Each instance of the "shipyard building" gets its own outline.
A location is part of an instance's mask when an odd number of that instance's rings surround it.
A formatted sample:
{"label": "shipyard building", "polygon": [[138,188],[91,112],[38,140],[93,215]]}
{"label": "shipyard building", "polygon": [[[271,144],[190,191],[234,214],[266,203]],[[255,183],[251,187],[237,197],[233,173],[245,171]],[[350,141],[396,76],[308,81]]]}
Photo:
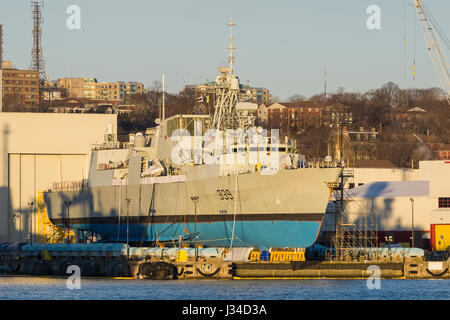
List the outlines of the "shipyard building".
{"label": "shipyard building", "polygon": [[[411,247],[413,240],[415,247],[431,250],[445,251],[450,248],[450,190],[447,177],[450,177],[450,160],[437,160],[435,161],[419,161],[419,169],[395,168],[382,163],[377,167],[369,161],[367,167],[352,168],[352,177],[346,181],[344,194],[346,223],[355,226],[348,229],[377,233],[379,246],[394,246]],[[336,227],[334,216],[335,215],[333,199],[329,205],[322,225],[320,239],[325,242],[329,241]]]}
{"label": "shipyard building", "polygon": [[106,129],[112,130],[115,135],[117,131],[117,115],[111,114],[64,114],[42,113],[13,113],[1,112],[0,120],[0,242],[32,241],[36,239],[37,199],[39,192],[50,188],[54,182],[80,181],[87,178],[91,145],[103,142]]}

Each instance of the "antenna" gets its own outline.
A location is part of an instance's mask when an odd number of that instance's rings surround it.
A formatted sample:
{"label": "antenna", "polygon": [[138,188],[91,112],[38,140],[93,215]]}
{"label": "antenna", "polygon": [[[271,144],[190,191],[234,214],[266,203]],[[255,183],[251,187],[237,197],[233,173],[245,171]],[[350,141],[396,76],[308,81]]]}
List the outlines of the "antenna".
{"label": "antenna", "polygon": [[32,60],[31,63],[31,70],[34,70],[38,72],[38,85],[39,89],[38,96],[38,108],[41,112],[41,99],[42,85],[41,81],[46,79],[44,62],[41,36],[42,34],[42,15],[41,10],[43,6],[43,1],[31,1],[33,25],[32,33],[33,37],[33,45],[31,53]]}
{"label": "antenna", "polygon": [[215,88],[215,110],[211,127],[220,130],[228,129],[245,128],[253,121],[246,116],[240,116],[236,108],[236,104],[239,102],[240,92],[239,78],[234,74],[233,65],[234,61],[233,50],[235,49],[233,45],[232,28],[234,25],[232,17],[228,26],[230,26],[229,61],[229,67],[227,68],[218,67],[220,74],[216,79]]}
{"label": "antenna", "polygon": [[233,74],[233,67],[234,61],[233,50],[235,50],[233,43],[232,29],[235,24],[233,23],[233,19],[231,16],[230,21],[230,23],[226,25],[230,26],[230,36],[229,41],[230,39],[229,50],[229,70],[230,74]]}
{"label": "antenna", "polygon": [[403,86],[406,90],[406,85],[407,65],[407,23],[408,19],[407,18],[408,8],[408,4],[409,0],[404,0],[403,21],[403,72]]}
{"label": "antenna", "polygon": [[[412,43],[413,49],[413,80],[416,80],[416,37],[415,32],[416,24],[415,20],[416,22],[415,16],[413,11],[413,37]],[[414,8],[413,9],[414,11]]]}
{"label": "antenna", "polygon": [[327,66],[325,65],[324,83],[324,101],[326,101],[327,91]]}
{"label": "antenna", "polygon": [[165,118],[165,76],[163,73],[162,78],[162,120],[166,119]]}
{"label": "antenna", "polygon": [[[3,59],[2,61],[3,45],[3,25],[0,24],[0,70],[2,70],[2,63]],[[0,80],[1,82],[1,78]]]}
{"label": "antenna", "polygon": [[31,1],[32,12],[33,26],[32,32],[33,38],[33,45],[31,53],[32,57],[31,68],[33,70],[38,71],[40,79],[45,79],[45,69],[43,55],[42,42],[41,38],[42,34],[42,15],[41,10],[43,6],[43,1]]}

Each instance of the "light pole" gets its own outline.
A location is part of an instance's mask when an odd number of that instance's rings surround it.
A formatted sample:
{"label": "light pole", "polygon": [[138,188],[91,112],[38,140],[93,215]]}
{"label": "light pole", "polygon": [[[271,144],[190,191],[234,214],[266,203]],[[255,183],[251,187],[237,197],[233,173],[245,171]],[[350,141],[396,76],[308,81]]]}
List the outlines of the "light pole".
{"label": "light pole", "polygon": [[343,107],[342,110],[332,111],[331,116],[331,126],[335,126],[340,130],[337,133],[339,152],[339,160],[342,167],[344,166],[343,161],[344,163],[343,154],[343,126],[346,125],[351,125],[353,121],[352,113],[347,111],[347,108]]}
{"label": "light pole", "polygon": [[388,244],[388,249],[390,252],[391,244],[393,241],[393,240],[392,236],[385,236],[385,239]]}
{"label": "light pole", "polygon": [[413,248],[415,244],[414,237],[414,199],[412,198],[410,198],[411,205],[412,219],[411,236],[411,248]]}
{"label": "light pole", "polygon": [[32,236],[33,230],[32,225],[33,217],[32,218],[34,203],[33,201],[29,201],[28,204],[29,209],[28,216],[28,222],[27,220],[28,228],[28,233],[27,237],[29,237],[29,244],[32,244]]}
{"label": "light pole", "polygon": [[20,210],[18,213],[14,213],[13,216],[14,219],[18,219],[19,221],[19,231],[18,229],[19,235],[19,241],[22,241],[22,234],[21,219],[22,219],[21,216]]}
{"label": "light pole", "polygon": [[131,200],[131,199],[126,198],[127,208],[127,260],[129,260],[129,207]]}
{"label": "light pole", "polygon": [[69,227],[70,219],[70,209],[71,201],[69,200],[65,200],[64,203],[66,205],[67,211],[67,244],[70,244],[70,225]]}
{"label": "light pole", "polygon": [[344,167],[343,148],[344,150],[343,139],[343,126],[352,124],[352,112],[347,112],[347,108],[343,107],[340,110],[332,111],[331,116],[331,127],[336,125],[337,129],[336,135],[338,140],[339,154],[339,162],[338,166],[342,168],[340,175],[339,194],[338,198],[335,203],[335,213],[334,217],[335,229],[335,235],[334,246],[336,251],[336,255],[340,260],[344,259],[343,251],[344,247],[344,235],[345,237],[344,222]]}
{"label": "light pole", "polygon": [[391,244],[393,241],[393,240],[392,236],[385,236],[385,239],[388,244],[388,250],[389,260],[391,260]]}
{"label": "light pole", "polygon": [[198,256],[197,237],[197,206],[199,199],[199,197],[197,196],[192,196],[191,199],[193,201],[194,205],[195,223],[194,221],[194,237],[195,255],[195,261],[198,261]]}

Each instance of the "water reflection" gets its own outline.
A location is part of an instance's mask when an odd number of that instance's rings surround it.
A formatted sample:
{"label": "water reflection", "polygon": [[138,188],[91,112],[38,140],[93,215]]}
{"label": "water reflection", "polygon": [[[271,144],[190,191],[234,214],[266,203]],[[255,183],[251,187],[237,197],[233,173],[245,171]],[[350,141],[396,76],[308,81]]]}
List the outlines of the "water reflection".
{"label": "water reflection", "polygon": [[121,299],[144,300],[157,298],[164,300],[206,299],[219,300],[227,299],[236,300],[244,299],[251,300],[310,300],[323,299],[328,300],[355,299],[399,299],[403,300],[412,299],[450,299],[450,293],[448,289],[450,280],[435,281],[431,280],[381,280],[381,290],[368,290],[365,280],[215,280],[185,281],[181,280],[171,281],[121,280],[99,279],[81,279],[81,290],[69,290],[66,286],[66,279],[57,278],[15,277],[0,277],[0,299],[28,299],[35,300],[74,299],[100,299]]}

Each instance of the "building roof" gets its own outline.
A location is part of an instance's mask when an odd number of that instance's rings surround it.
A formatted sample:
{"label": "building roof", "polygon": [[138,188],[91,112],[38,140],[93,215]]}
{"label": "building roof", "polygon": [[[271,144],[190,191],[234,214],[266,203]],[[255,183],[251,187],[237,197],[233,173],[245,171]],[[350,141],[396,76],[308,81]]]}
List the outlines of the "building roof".
{"label": "building roof", "polygon": [[445,151],[450,150],[450,144],[446,144],[440,143],[442,144],[436,144],[432,146],[434,150],[440,151],[444,151],[445,149]]}
{"label": "building roof", "polygon": [[284,102],[278,103],[288,108],[299,108],[297,107],[306,108],[322,108],[326,106],[327,106],[327,104],[323,102],[313,101],[308,100],[304,101],[286,102]]}
{"label": "building roof", "polygon": [[419,107],[415,107],[410,109],[406,112],[425,112],[427,111]]}
{"label": "building roof", "polygon": [[355,188],[349,189],[345,191],[345,198],[383,198],[406,197],[424,197],[429,196],[429,181],[384,181],[382,182],[371,182]]}
{"label": "building roof", "polygon": [[437,143],[441,142],[439,137],[435,135],[418,135],[421,140],[425,143]]}
{"label": "building roof", "polygon": [[357,168],[383,168],[390,169],[399,168],[390,162],[391,161],[385,160],[355,160],[354,166],[352,167]]}
{"label": "building roof", "polygon": [[72,104],[80,104],[80,102],[76,100],[72,99],[73,100],[68,100],[64,101],[65,103]]}
{"label": "building roof", "polygon": [[4,61],[0,61],[1,63],[1,69],[12,69],[13,67],[12,61],[2,60]]}

